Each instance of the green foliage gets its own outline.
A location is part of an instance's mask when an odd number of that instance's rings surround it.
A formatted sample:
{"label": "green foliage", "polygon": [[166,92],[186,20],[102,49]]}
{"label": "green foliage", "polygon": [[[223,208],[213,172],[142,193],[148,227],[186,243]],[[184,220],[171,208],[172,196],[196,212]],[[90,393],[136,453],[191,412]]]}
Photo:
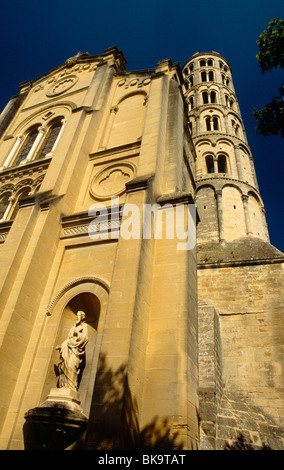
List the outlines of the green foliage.
{"label": "green foliage", "polygon": [[280,66],[282,69],[284,66],[284,21],[277,18],[269,22],[268,28],[261,34],[257,43],[259,47],[259,53],[256,57],[260,66],[262,73],[264,73]]}
{"label": "green foliage", "polygon": [[[279,96],[273,98],[271,102],[259,111],[256,110],[252,115],[257,121],[257,132],[263,136],[274,135],[279,135],[284,139],[284,104],[283,97]],[[283,90],[282,93],[283,96]]]}
{"label": "green foliage", "polygon": [[[259,46],[259,53],[256,57],[263,74],[266,72],[278,67],[283,68],[284,66],[284,21],[279,18],[276,18],[269,22],[268,28],[261,34],[257,43]],[[260,111],[254,110],[252,115],[257,121],[257,125],[256,129],[258,133],[264,136],[273,135],[279,135],[284,139],[284,85],[283,83],[279,91],[280,91],[280,95],[273,98],[271,102]]]}

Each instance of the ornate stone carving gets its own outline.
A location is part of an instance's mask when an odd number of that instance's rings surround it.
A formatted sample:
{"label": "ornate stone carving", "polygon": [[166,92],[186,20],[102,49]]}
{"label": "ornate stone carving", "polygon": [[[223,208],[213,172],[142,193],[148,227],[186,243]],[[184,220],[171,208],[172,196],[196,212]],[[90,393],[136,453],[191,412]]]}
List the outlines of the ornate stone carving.
{"label": "ornate stone carving", "polygon": [[120,163],[114,164],[100,171],[93,179],[91,184],[90,191],[91,195],[98,199],[107,199],[112,196],[117,196],[121,194],[125,191],[125,184],[130,181],[134,177],[135,171],[135,166],[128,162]]}
{"label": "ornate stone carving", "polygon": [[46,94],[49,98],[50,97],[56,96],[65,92],[72,88],[78,80],[78,77],[74,75],[69,75],[60,79],[56,82],[52,84],[52,85],[48,90]]}

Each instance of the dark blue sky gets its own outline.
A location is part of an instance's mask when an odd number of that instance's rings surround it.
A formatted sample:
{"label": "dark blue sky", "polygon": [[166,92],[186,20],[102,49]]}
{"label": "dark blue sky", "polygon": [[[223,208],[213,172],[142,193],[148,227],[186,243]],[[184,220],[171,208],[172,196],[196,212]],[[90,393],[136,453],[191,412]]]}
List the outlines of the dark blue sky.
{"label": "dark blue sky", "polygon": [[253,154],[261,194],[264,201],[272,244],[284,252],[283,221],[284,213],[283,206],[284,140],[277,137],[263,137],[256,134],[255,121],[251,116],[254,108],[260,109],[278,94],[278,90],[283,80],[283,69],[262,75],[255,56],[258,52],[256,41],[271,19],[278,17],[284,19],[284,0],[214,0],[171,0],[119,0],[51,0],[47,2],[15,0],[1,4],[0,35],[2,44],[0,86],[0,109],[3,109],[10,97],[19,92],[18,84],[25,80],[32,80],[61,64],[79,51],[88,52],[92,55],[101,53],[107,48],[115,45],[124,52],[128,70],[154,68],[158,61],[169,57],[182,66],[188,58],[196,52],[217,51],[227,59],[232,67],[233,79],[248,139]]}

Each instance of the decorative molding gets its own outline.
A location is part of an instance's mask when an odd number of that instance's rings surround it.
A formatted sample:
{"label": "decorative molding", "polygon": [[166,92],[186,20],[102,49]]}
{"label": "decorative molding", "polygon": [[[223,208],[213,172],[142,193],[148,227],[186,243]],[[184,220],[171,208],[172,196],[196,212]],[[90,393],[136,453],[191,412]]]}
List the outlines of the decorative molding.
{"label": "decorative molding", "polygon": [[0,243],[4,243],[9,233],[11,227],[13,223],[13,221],[11,221],[5,222],[7,221],[0,223]]}
{"label": "decorative molding", "polygon": [[79,78],[75,75],[69,75],[64,77],[53,83],[46,93],[47,98],[48,97],[52,97],[57,96],[64,93],[69,90],[77,83],[78,79]]}
{"label": "decorative molding", "polygon": [[124,89],[133,88],[140,88],[149,85],[151,82],[151,78],[149,77],[141,77],[137,76],[139,77],[129,77],[120,79],[117,84],[118,87],[123,87]]}
{"label": "decorative molding", "polygon": [[82,277],[72,281],[65,285],[53,299],[49,305],[47,309],[46,315],[49,316],[51,315],[55,306],[65,293],[69,291],[71,289],[81,284],[90,283],[96,284],[100,286],[108,293],[109,293],[110,289],[109,285],[104,281],[98,278],[89,276],[85,276],[87,277]]}
{"label": "decorative molding", "polygon": [[90,194],[95,198],[100,200],[104,200],[108,199],[112,196],[116,196],[120,195],[124,193],[126,189],[126,184],[134,178],[136,170],[136,166],[129,162],[123,161],[125,162],[120,162],[114,163],[100,170],[93,178],[91,182],[90,189]]}
{"label": "decorative molding", "polygon": [[107,232],[111,230],[119,230],[120,226],[121,214],[122,213],[121,206],[119,206],[112,208],[108,208],[108,211],[104,219],[102,221],[102,216],[98,216],[100,221],[96,222],[97,217],[93,216],[89,216],[87,213],[77,214],[73,216],[69,216],[62,219],[62,224],[61,239],[73,237],[90,235],[99,231],[102,232]]}

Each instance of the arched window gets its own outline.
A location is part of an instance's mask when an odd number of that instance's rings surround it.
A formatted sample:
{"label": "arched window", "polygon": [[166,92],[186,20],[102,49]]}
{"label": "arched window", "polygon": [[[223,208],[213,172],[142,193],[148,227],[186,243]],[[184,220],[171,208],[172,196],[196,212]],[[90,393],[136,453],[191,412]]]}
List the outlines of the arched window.
{"label": "arched window", "polygon": [[215,91],[211,91],[210,95],[211,103],[216,103],[216,93]]}
{"label": "arched window", "polygon": [[0,221],[4,221],[5,220],[7,215],[6,212],[10,204],[10,201],[11,193],[7,192],[8,193],[3,194],[0,199]]}
{"label": "arched window", "polygon": [[189,103],[190,109],[193,109],[194,107],[194,102],[193,97],[190,97],[189,99]]}
{"label": "arched window", "polygon": [[206,91],[202,93],[203,103],[204,104],[208,104],[209,100],[208,102],[208,94]]}
{"label": "arched window", "polygon": [[209,131],[216,131],[220,129],[219,118],[216,116],[207,116],[205,119],[206,130]]}
{"label": "arched window", "polygon": [[11,219],[14,219],[16,216],[18,212],[19,208],[19,202],[24,199],[27,198],[31,190],[31,187],[25,187],[18,196],[15,204],[13,210],[11,217]]}
{"label": "arched window", "polygon": [[217,96],[215,91],[212,91],[209,93],[205,91],[202,93],[203,103],[204,104],[212,103],[213,104],[217,102],[216,96]]}
{"label": "arched window", "polygon": [[228,173],[227,158],[225,155],[219,155],[218,158],[218,173]]}
{"label": "arched window", "polygon": [[208,59],[207,64],[209,66],[213,66],[213,60],[212,59]]}
{"label": "arched window", "polygon": [[216,117],[213,117],[213,129],[215,130],[219,130],[219,122],[218,117],[214,116]]}
{"label": "arched window", "polygon": [[213,71],[209,71],[208,78],[209,76],[209,81],[214,81],[214,75]]}
{"label": "arched window", "polygon": [[201,78],[202,82],[206,82],[207,80],[207,73],[206,72],[202,72],[201,74]]}
{"label": "arched window", "polygon": [[33,126],[31,130],[28,133],[20,150],[20,152],[15,163],[15,165],[19,165],[21,162],[25,160],[29,153],[38,135],[38,126]]}
{"label": "arched window", "polygon": [[29,162],[38,158],[42,159],[50,152],[54,150],[62,131],[65,121],[60,117],[50,123],[45,127],[40,124],[34,125],[23,135],[18,135],[10,152],[6,159],[2,168],[8,168],[10,165],[15,166]]}
{"label": "arched window", "polygon": [[206,123],[206,129],[207,131],[211,131],[211,119],[210,117],[206,117],[205,121]]}
{"label": "arched window", "polygon": [[193,63],[191,63],[189,67],[189,70],[192,71],[193,71],[194,67]]}
{"label": "arched window", "polygon": [[47,133],[47,135],[43,144],[38,153],[36,158],[39,159],[45,158],[47,154],[51,152],[52,151],[60,132],[61,128],[62,128],[62,124],[61,120],[56,120],[50,127]]}
{"label": "arched window", "polygon": [[213,156],[211,155],[207,155],[206,158],[206,167],[207,173],[214,173],[214,165]]}
{"label": "arched window", "polygon": [[206,66],[206,61],[204,60],[200,60],[200,65],[201,67]]}
{"label": "arched window", "polygon": [[186,76],[188,74],[188,70],[186,67],[184,70],[184,75]]}

